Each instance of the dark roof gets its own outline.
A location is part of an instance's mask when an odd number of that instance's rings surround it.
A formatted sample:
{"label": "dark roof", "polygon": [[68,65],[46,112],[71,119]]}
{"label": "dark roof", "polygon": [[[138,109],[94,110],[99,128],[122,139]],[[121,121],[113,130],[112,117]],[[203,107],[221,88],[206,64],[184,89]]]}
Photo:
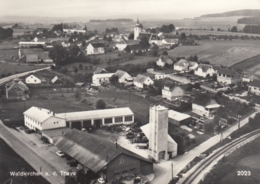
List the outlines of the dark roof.
{"label": "dark roof", "polygon": [[150,33],[140,33],[138,37],[140,40],[142,37],[146,37],[149,42],[150,39],[152,34]]}
{"label": "dark roof", "polygon": [[6,91],[9,91],[15,87],[17,87],[21,89],[23,91],[29,91],[29,89],[23,82],[18,79],[14,79],[14,80],[6,84]]}
{"label": "dark roof", "polygon": [[135,44],[131,45],[128,45],[127,48],[129,48],[131,50],[141,50],[144,48],[139,44]]}
{"label": "dark roof", "polygon": [[219,73],[227,75],[232,75],[237,74],[239,73],[235,70],[226,68],[222,68],[218,70],[218,74]]}
{"label": "dark roof", "polygon": [[132,152],[125,149],[118,145],[117,146],[111,142],[107,140],[98,137],[78,130],[72,129],[71,131],[67,132],[57,141],[55,145],[62,151],[69,155],[85,166],[90,169],[95,173],[99,171],[117,157],[121,154],[124,154],[144,161],[149,162],[150,161]]}
{"label": "dark roof", "polygon": [[249,81],[248,86],[252,86],[260,88],[260,80],[254,80],[250,82]]}
{"label": "dark roof", "polygon": [[94,48],[105,47],[104,43],[91,43],[91,44]]}
{"label": "dark roof", "polygon": [[197,104],[202,106],[206,106],[207,104],[208,103],[209,103],[212,98],[211,96],[205,93],[201,93],[199,94],[194,98],[192,103]]}

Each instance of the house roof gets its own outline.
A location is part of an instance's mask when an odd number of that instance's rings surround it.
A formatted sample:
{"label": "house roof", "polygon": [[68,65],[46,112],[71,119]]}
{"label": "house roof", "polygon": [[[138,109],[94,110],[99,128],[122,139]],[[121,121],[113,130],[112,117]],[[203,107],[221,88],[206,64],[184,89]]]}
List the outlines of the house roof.
{"label": "house roof", "polygon": [[176,63],[173,65],[178,66],[188,66],[189,64],[187,60],[183,59],[180,60]]}
{"label": "house roof", "polygon": [[117,70],[115,74],[114,75],[118,76],[119,79],[125,75],[125,74],[130,75],[126,72],[121,70]]}
{"label": "house roof", "polygon": [[173,119],[177,121],[181,121],[187,119],[191,117],[190,115],[178,112],[173,110],[169,110],[168,113],[168,118],[169,118]]}
{"label": "house roof", "polygon": [[91,44],[94,48],[98,48],[103,47],[104,48],[105,47],[104,43],[91,43]]}
{"label": "house roof", "polygon": [[93,72],[96,74],[98,74],[102,72],[102,71],[107,72],[105,68],[97,67],[95,71]]}
{"label": "house roof", "polygon": [[38,54],[26,54],[26,62],[38,62],[39,61]]}
{"label": "house roof", "polygon": [[150,161],[132,152],[125,149],[120,146],[106,140],[90,134],[74,129],[72,129],[64,134],[55,144],[59,149],[72,157],[85,166],[91,170],[96,173],[109,164],[113,160],[120,155],[123,154],[151,163]]}
{"label": "house roof", "polygon": [[38,58],[43,60],[47,59],[51,59],[49,57],[49,53],[47,52],[43,52],[38,54]]}
{"label": "house roof", "polygon": [[5,90],[9,91],[14,87],[16,86],[20,88],[21,90],[25,91],[29,91],[29,88],[21,81],[19,80],[21,79],[14,79],[14,80],[6,84],[6,88],[8,88]]}
{"label": "house roof", "polygon": [[142,45],[138,44],[135,44],[131,45],[126,46],[131,50],[142,50],[143,49]]}
{"label": "house roof", "polygon": [[260,88],[260,80],[254,80],[250,82],[249,81],[248,86],[252,86]]}
{"label": "house roof", "polygon": [[150,39],[152,34],[150,33],[140,33],[138,37],[140,40],[142,37],[146,37],[149,42]]}
{"label": "house roof", "polygon": [[134,82],[142,83],[146,82],[144,81],[146,80],[150,77],[146,76],[147,72],[145,75],[141,74],[139,74],[135,77],[134,78]]}
{"label": "house roof", "polygon": [[161,61],[170,65],[174,64],[173,63],[172,59],[165,57],[160,57]]}
{"label": "house roof", "polygon": [[50,81],[53,83],[54,83],[58,80],[62,81],[61,80],[58,76],[56,76]]}
{"label": "house roof", "polygon": [[101,73],[99,74],[94,74],[93,77],[98,78],[108,78],[113,77],[111,76],[115,74],[113,73]]}
{"label": "house roof", "polygon": [[203,72],[206,72],[211,68],[213,67],[211,65],[201,64],[200,64],[197,69],[201,68]]}
{"label": "house roof", "polygon": [[29,76],[25,79],[33,77],[34,78],[39,79],[37,80],[42,80],[40,78],[34,75],[31,75]]}
{"label": "house roof", "polygon": [[177,39],[165,39],[167,38],[163,39],[164,41],[170,44],[173,43],[175,44],[179,42],[179,40]]}
{"label": "house roof", "polygon": [[192,103],[197,104],[202,106],[206,106],[212,99],[213,98],[209,95],[205,93],[199,93],[201,94],[196,95],[192,102]]}
{"label": "house roof", "polygon": [[106,109],[100,110],[82,111],[77,112],[61,113],[57,114],[58,117],[65,118],[67,122],[68,121],[77,121],[91,119],[109,118],[111,117],[122,116],[134,115],[130,108],[126,107],[124,108],[120,108]]}
{"label": "house roof", "polygon": [[39,107],[32,106],[32,107],[25,111],[23,114],[28,116],[32,118],[40,123],[42,123],[49,118],[53,116],[53,112],[49,111],[51,110],[41,108]]}
{"label": "house roof", "polygon": [[238,73],[236,70],[232,69],[224,68],[222,68],[218,70],[218,73],[228,75],[233,75]]}

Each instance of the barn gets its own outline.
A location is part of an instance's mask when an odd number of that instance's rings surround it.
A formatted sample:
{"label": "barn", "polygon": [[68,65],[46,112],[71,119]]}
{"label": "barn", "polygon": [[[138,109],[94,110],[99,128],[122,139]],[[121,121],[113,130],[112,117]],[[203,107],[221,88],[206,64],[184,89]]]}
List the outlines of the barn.
{"label": "barn", "polygon": [[111,182],[116,178],[128,173],[129,174],[141,174],[145,175],[153,173],[153,163],[149,160],[138,155],[118,145],[96,136],[91,134],[74,129],[72,129],[64,134],[55,144],[57,148],[76,160],[83,166],[84,170],[90,171],[105,179],[107,182]]}

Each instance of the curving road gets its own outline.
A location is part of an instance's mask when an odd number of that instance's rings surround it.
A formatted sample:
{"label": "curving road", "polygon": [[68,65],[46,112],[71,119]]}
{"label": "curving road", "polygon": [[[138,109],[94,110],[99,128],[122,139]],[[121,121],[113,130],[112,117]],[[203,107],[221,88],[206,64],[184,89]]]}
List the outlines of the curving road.
{"label": "curving road", "polygon": [[180,184],[196,184],[200,182],[200,180],[204,178],[205,174],[211,169],[214,164],[215,166],[216,161],[222,158],[225,154],[229,154],[237,148],[238,148],[243,145],[260,136],[260,129],[258,129],[241,137],[236,139],[222,147],[217,150],[208,157],[201,161],[188,172],[186,173],[184,178],[177,183]]}

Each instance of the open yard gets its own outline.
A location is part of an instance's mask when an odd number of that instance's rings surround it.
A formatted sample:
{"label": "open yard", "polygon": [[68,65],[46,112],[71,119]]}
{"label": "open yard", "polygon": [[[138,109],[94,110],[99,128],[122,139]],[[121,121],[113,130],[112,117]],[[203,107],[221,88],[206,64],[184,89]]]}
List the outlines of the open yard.
{"label": "open yard", "polygon": [[0,61],[0,76],[11,74],[20,73],[29,71],[42,68],[46,67],[47,65],[40,64],[40,65],[35,64],[35,65],[22,64],[12,63],[7,63],[3,62],[1,63]]}
{"label": "open yard", "polygon": [[198,55],[199,59],[202,60],[208,61],[213,64],[218,64],[227,66],[231,66],[235,64],[244,60],[260,54],[260,48],[259,46],[260,42],[259,40],[255,41],[235,40],[231,40],[233,41],[200,41],[198,42],[199,46],[180,46],[175,49],[168,52],[170,56],[175,57],[179,57],[183,56],[186,57],[192,55]]}

